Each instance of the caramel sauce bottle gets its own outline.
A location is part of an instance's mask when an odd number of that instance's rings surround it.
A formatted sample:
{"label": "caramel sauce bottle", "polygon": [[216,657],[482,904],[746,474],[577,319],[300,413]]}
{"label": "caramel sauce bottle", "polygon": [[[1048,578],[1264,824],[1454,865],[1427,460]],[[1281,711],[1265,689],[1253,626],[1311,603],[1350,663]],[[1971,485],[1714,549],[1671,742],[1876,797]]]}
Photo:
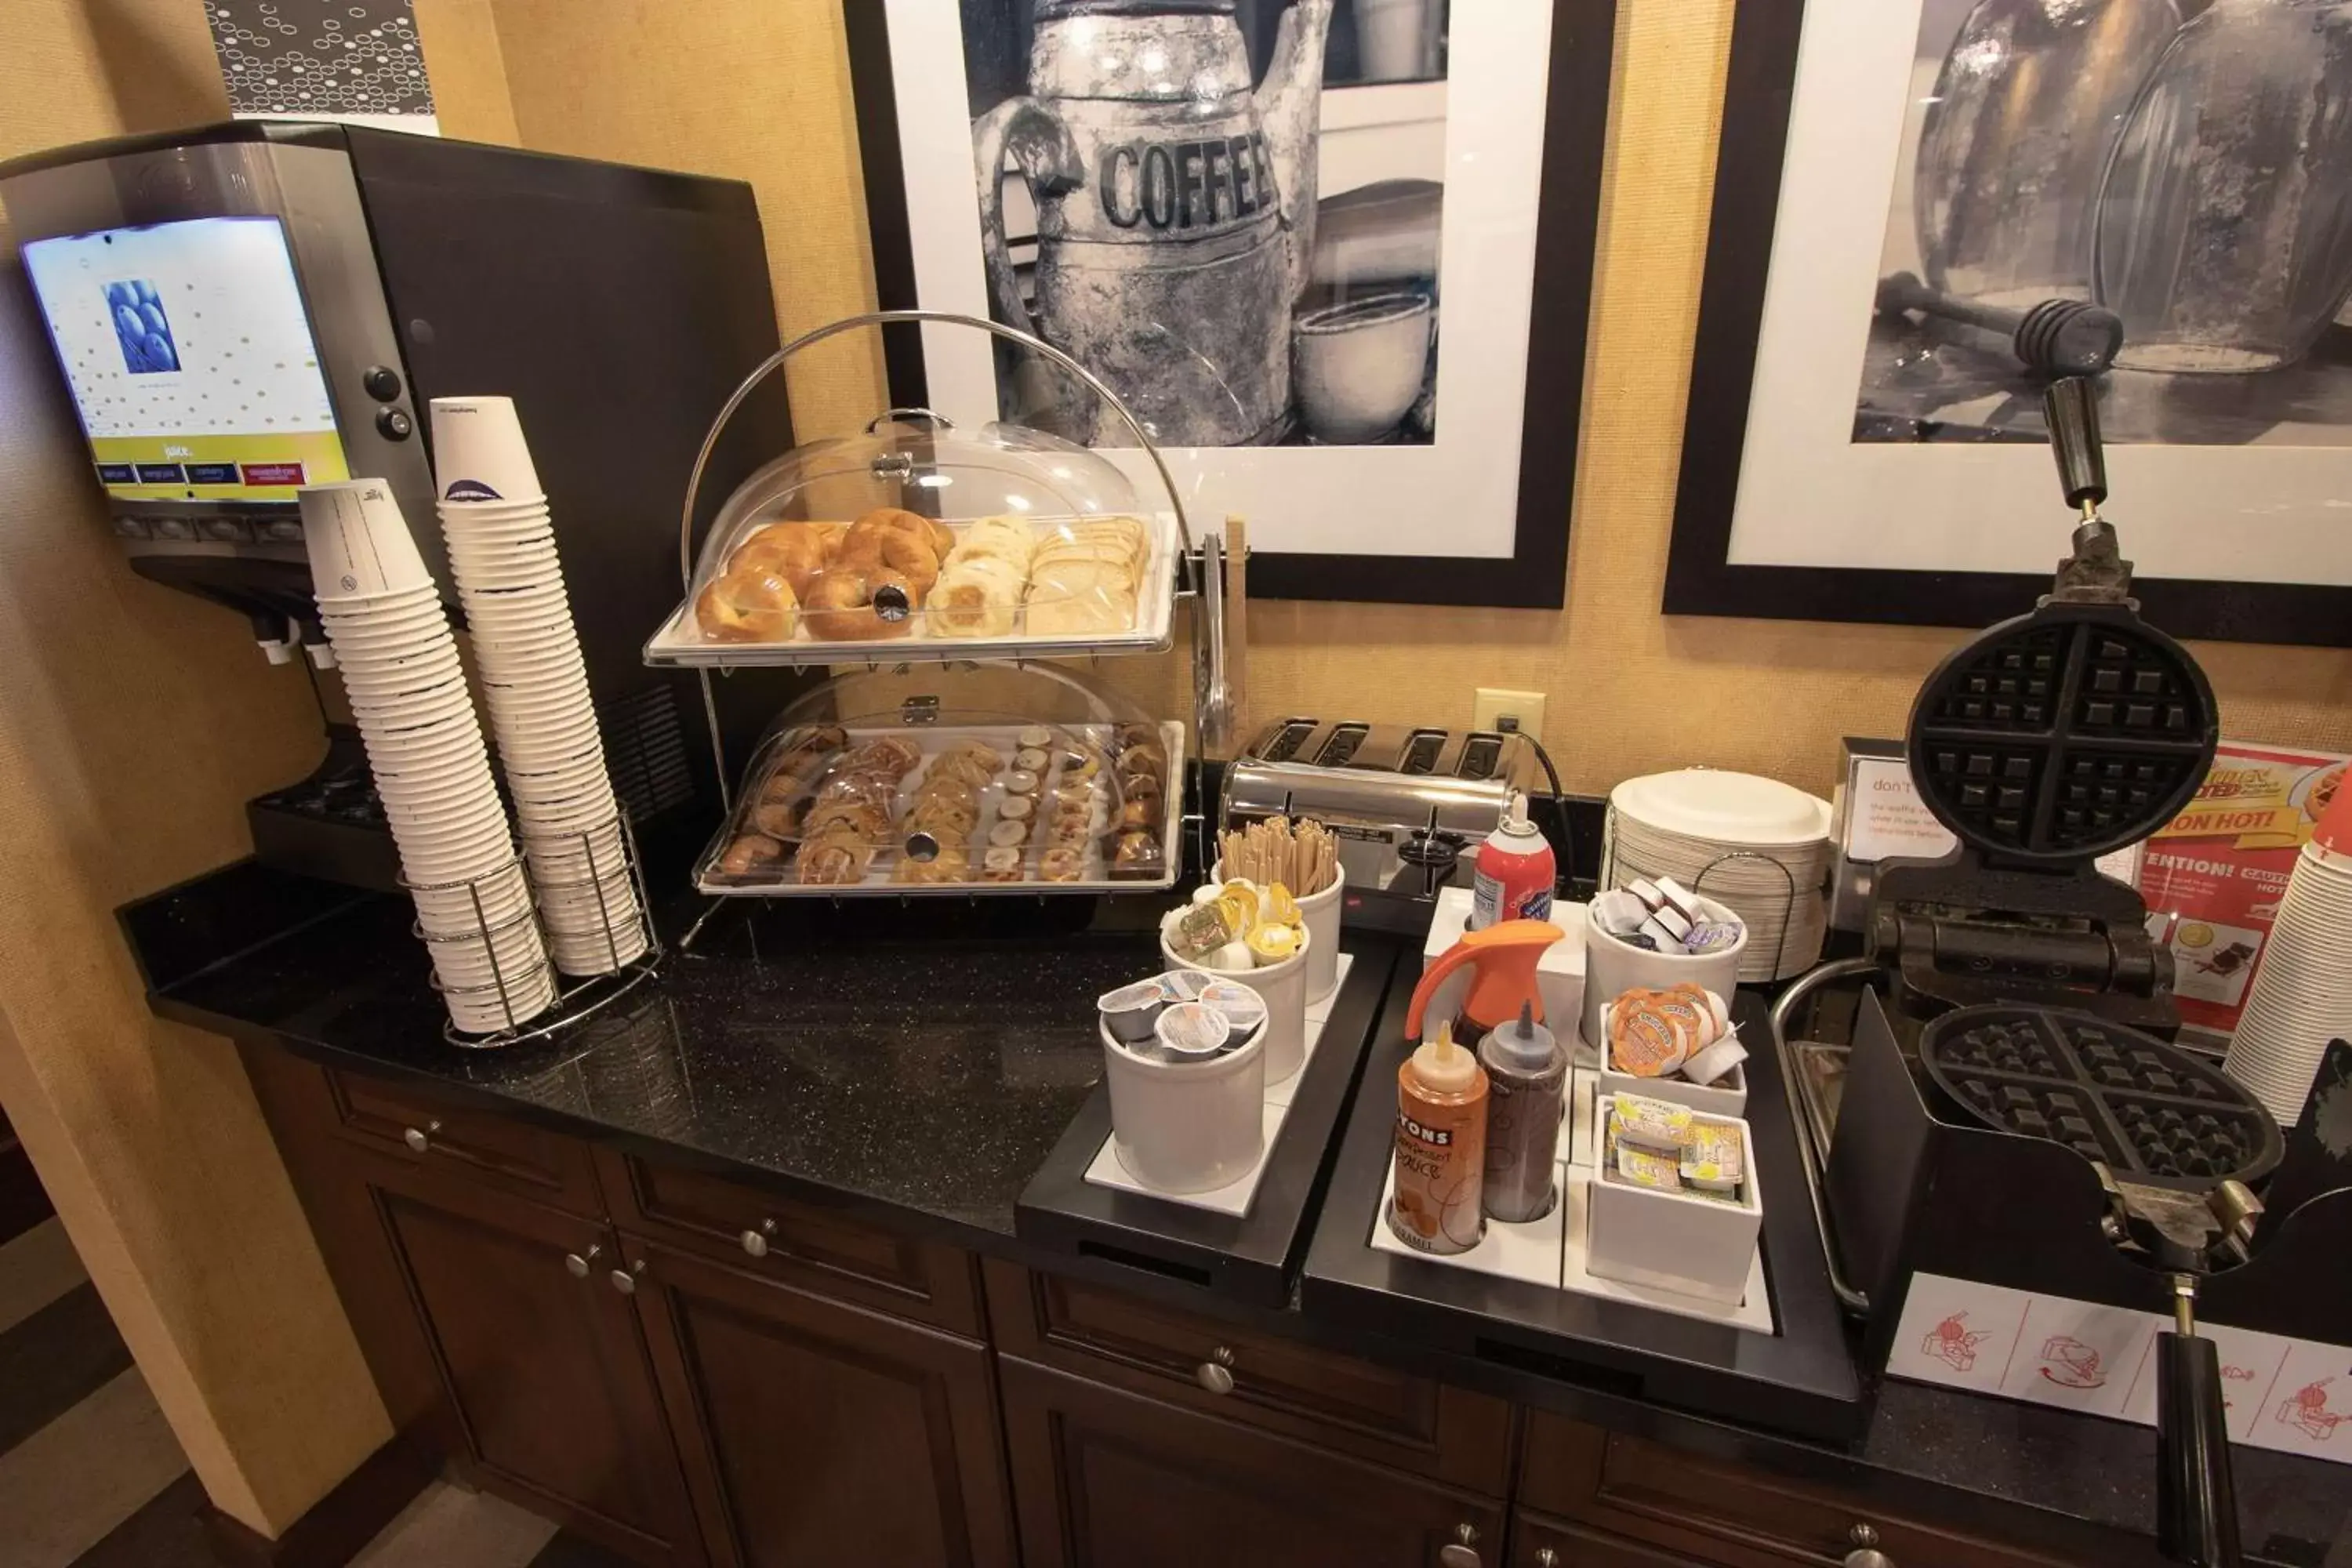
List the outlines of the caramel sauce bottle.
{"label": "caramel sauce bottle", "polygon": [[1412,1248],[1433,1254],[1455,1254],[1475,1246],[1483,1235],[1482,1198],[1489,1084],[1475,1055],[1454,1043],[1450,1026],[1441,1025],[1434,1037],[1420,1046],[1399,1069],[1393,1198],[1385,1217],[1392,1233]]}

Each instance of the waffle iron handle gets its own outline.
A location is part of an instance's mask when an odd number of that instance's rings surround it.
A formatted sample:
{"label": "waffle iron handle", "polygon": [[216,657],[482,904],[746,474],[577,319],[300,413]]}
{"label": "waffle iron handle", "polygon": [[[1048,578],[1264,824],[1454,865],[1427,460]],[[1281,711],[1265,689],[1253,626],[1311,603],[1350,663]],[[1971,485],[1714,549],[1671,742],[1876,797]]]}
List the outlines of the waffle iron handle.
{"label": "waffle iron handle", "polygon": [[2095,383],[2084,376],[2068,376],[2051,381],[2044,393],[2044,411],[2053,454],[2068,506],[2087,513],[2106,499],[2108,492]]}
{"label": "waffle iron handle", "polygon": [[2162,1331],[2158,1338],[2158,1543],[2164,1559],[2199,1568],[2238,1568],[2242,1562],[2220,1363],[2213,1341],[2195,1334],[2193,1316],[2194,1281],[2183,1276],[2175,1281],[2178,1331]]}

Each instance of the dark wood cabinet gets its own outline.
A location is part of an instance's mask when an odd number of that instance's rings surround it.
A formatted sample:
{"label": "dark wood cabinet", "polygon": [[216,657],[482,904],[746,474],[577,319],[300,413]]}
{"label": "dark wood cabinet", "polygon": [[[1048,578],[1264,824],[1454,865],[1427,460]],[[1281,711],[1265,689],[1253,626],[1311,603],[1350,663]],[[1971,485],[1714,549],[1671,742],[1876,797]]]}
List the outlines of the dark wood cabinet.
{"label": "dark wood cabinet", "polygon": [[1839,1568],[1865,1546],[1908,1568],[2053,1568],[2061,1560],[1896,1516],[1830,1489],[1598,1428],[1266,1332],[908,1237],[838,1209],[600,1146],[534,1124],[247,1045],[244,1059],[387,1406],[403,1433],[428,1436],[471,1479],[651,1568],[816,1568],[843,1563],[939,1568],[1179,1568],[1242,1560],[1309,1568]]}
{"label": "dark wood cabinet", "polygon": [[1378,1463],[1501,1498],[1508,1489],[1511,1415],[1507,1403],[1353,1357],[1207,1320],[1096,1286],[992,1259],[983,1264],[995,1342],[1003,1352],[1230,1420],[1241,1421]]}
{"label": "dark wood cabinet", "polygon": [[[1258,1562],[1300,1568],[1436,1568],[1449,1545],[1475,1553],[1482,1563],[1499,1563],[1503,1548],[1501,1510],[1487,1499],[1334,1455],[1328,1451],[1003,1357],[999,1367],[1024,1561],[1030,1568],[1196,1568],[1204,1563]],[[1470,1568],[1459,1551],[1445,1568]]]}
{"label": "dark wood cabinet", "polygon": [[683,1446],[696,1505],[713,1561],[736,1568],[815,1568],[819,1564],[871,1563],[916,1568],[1013,1568],[1017,1562],[987,1351],[983,1345],[818,1298],[677,1250],[628,1237],[624,1241],[671,1420]]}
{"label": "dark wood cabinet", "polygon": [[436,1173],[388,1166],[365,1177],[391,1262],[410,1301],[446,1399],[440,1423],[446,1445],[478,1479],[569,1527],[597,1537],[648,1564],[691,1564],[703,1558],[675,1445],[667,1427],[635,1303],[614,1278],[622,1266],[615,1237],[603,1226],[479,1188],[456,1190]]}
{"label": "dark wood cabinet", "polygon": [[1570,1522],[1522,1510],[1514,1515],[1509,1568],[1715,1568],[1700,1560],[1663,1551],[1654,1547],[1598,1533]]}
{"label": "dark wood cabinet", "polygon": [[[1667,1553],[1654,1561],[1698,1563],[1735,1568],[1840,1568],[1855,1551],[1872,1547],[1902,1564],[1928,1563],[1943,1568],[2061,1568],[2065,1560],[1895,1517],[1825,1489],[1543,1413],[1531,1413],[1527,1425],[1517,1496],[1521,1502],[1619,1541],[1644,1542]],[[1581,1561],[1563,1553],[1563,1564]]]}

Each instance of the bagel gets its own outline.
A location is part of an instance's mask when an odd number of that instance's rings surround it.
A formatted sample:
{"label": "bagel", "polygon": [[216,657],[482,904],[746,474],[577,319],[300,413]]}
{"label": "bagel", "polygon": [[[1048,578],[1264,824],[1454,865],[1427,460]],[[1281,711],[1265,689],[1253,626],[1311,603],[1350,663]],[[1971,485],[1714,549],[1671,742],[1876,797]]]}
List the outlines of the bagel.
{"label": "bagel", "polygon": [[940,573],[940,559],[927,539],[896,529],[877,528],[860,533],[858,525],[845,536],[835,560],[835,567],[874,573],[879,570],[898,574],[908,587],[912,605],[919,608],[936,583]]}
{"label": "bagel", "polygon": [[782,574],[757,566],[725,572],[709,583],[696,598],[695,616],[704,635],[715,640],[733,642],[783,642],[791,639],[798,618],[798,598],[792,585]]}
{"label": "bagel", "polygon": [[901,532],[929,545],[935,554],[942,558],[955,547],[956,540],[952,531],[940,521],[899,508],[878,508],[866,513],[850,526],[849,532],[856,535],[860,530],[887,529]]}
{"label": "bagel", "polygon": [[804,595],[813,578],[828,562],[833,542],[824,530],[835,525],[786,521],[760,529],[735,549],[727,561],[729,572],[752,567],[765,569],[783,577],[797,595]]}
{"label": "bagel", "polygon": [[871,568],[853,563],[837,562],[812,584],[810,595],[802,606],[801,616],[813,637],[822,641],[878,640],[908,637],[914,628],[913,616],[887,620],[874,608],[874,595],[883,587],[897,586],[906,593],[910,604],[920,604],[908,578],[886,568]]}

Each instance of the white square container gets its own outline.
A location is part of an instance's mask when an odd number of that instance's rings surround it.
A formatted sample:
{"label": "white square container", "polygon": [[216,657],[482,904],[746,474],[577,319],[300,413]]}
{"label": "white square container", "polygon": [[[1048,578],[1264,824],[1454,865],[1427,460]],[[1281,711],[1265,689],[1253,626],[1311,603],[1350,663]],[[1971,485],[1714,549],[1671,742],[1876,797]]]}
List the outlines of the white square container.
{"label": "white square container", "polygon": [[1604,1093],[1596,1099],[1593,1121],[1595,1169],[1588,1197],[1587,1267],[1591,1275],[1738,1304],[1746,1292],[1759,1233],[1762,1210],[1748,1125],[1739,1118],[1709,1118],[1738,1128],[1747,1173],[1737,1203],[1680,1192],[1665,1192],[1610,1181],[1599,1167],[1601,1142],[1599,1135],[1614,1097]]}
{"label": "white square container", "polygon": [[[1576,1032],[1570,1023],[1580,1017],[1585,988],[1585,905],[1559,902],[1554,904],[1549,920],[1566,933],[1563,940],[1546,949],[1538,960],[1538,983],[1545,1011],[1545,1021],[1563,1042],[1572,1046]],[[1468,888],[1449,888],[1440,892],[1424,945],[1424,971],[1460,942],[1465,931],[1473,897]],[[1450,1019],[1458,1013],[1466,992],[1470,971],[1465,969],[1449,977],[1433,994],[1425,1015],[1428,1019]]]}
{"label": "white square container", "polygon": [[1622,1072],[1609,1065],[1606,1048],[1600,1050],[1601,1064],[1598,1073],[1598,1093],[1602,1096],[1627,1095],[1641,1096],[1683,1105],[1725,1120],[1743,1117],[1748,1093],[1744,1062],[1736,1065],[1728,1075],[1712,1085],[1701,1085],[1676,1076],[1643,1078]]}

